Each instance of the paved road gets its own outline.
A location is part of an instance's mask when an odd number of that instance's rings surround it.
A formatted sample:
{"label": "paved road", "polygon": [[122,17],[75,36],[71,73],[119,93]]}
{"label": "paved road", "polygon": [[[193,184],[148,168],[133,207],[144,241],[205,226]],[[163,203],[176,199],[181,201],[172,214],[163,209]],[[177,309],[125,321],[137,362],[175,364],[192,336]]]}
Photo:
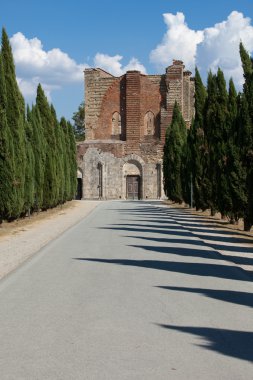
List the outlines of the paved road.
{"label": "paved road", "polygon": [[14,273],[0,282],[0,380],[8,380],[66,380],[114,380],[136,379],[140,380],[193,379],[251,380],[253,376],[253,277],[234,264],[223,260],[213,247],[228,244],[240,251],[239,243],[245,243],[243,236],[227,237],[228,231],[214,228],[211,221],[206,221],[200,217],[193,217],[181,210],[164,208],[159,202],[115,202],[103,202],[85,219],[46,247]]}

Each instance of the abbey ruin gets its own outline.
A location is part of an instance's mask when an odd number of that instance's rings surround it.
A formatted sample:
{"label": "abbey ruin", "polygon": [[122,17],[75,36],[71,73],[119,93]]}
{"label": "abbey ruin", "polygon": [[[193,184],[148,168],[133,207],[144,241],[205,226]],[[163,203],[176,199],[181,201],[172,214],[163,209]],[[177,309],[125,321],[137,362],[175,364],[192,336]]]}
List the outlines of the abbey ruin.
{"label": "abbey ruin", "polygon": [[172,65],[168,67],[164,75],[144,75],[137,71],[129,71],[120,77],[116,77],[98,68],[90,68],[85,70],[85,120],[86,140],[78,144],[78,162],[81,191],[83,199],[156,199],[164,196],[163,189],[162,160],[166,129],[170,125],[175,100],[179,105],[187,125],[189,127],[194,113],[194,81],[190,71],[186,71],[182,61],[174,60]]}

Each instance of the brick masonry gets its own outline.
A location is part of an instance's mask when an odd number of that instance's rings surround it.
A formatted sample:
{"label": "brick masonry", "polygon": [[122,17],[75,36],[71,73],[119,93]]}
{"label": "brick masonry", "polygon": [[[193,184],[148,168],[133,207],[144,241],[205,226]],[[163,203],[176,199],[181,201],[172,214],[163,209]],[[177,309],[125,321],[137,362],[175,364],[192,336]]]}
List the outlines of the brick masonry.
{"label": "brick masonry", "polygon": [[[85,69],[85,114],[86,140],[77,145],[79,174],[82,173],[83,189],[83,199],[125,199],[129,197],[127,178],[134,175],[139,177],[139,197],[145,199],[156,199],[164,196],[163,189],[162,167],[163,149],[166,130],[171,121],[173,109],[176,100],[179,104],[188,128],[194,114],[194,81],[189,71],[185,71],[182,61],[175,60],[172,65],[167,68],[165,75],[144,75],[137,71],[129,71],[121,77],[115,77],[100,69]],[[115,123],[120,123],[116,127]]]}

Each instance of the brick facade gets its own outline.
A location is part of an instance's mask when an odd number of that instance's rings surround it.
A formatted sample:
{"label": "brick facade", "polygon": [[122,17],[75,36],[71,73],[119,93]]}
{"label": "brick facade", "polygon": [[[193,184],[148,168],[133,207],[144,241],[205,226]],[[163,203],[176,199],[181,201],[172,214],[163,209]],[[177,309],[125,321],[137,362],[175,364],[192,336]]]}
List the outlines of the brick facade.
{"label": "brick facade", "polygon": [[83,194],[83,199],[115,199],[136,197],[136,193],[132,193],[132,184],[131,178],[135,178],[138,183],[138,197],[146,199],[159,198],[163,197],[162,160],[166,129],[170,125],[175,100],[179,103],[184,118],[188,127],[194,115],[194,81],[189,71],[185,71],[183,62],[174,60],[172,65],[167,68],[165,75],[144,75],[137,71],[129,71],[121,77],[115,77],[100,69],[85,69],[85,114],[86,140],[78,144],[78,162],[79,170],[82,174]]}

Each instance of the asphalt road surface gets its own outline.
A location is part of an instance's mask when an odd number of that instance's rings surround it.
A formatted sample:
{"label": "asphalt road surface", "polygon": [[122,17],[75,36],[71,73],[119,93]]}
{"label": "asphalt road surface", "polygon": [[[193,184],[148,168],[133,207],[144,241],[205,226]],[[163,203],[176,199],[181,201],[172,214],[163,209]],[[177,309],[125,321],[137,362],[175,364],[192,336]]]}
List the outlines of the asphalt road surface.
{"label": "asphalt road surface", "polygon": [[192,216],[181,209],[169,209],[158,202],[115,201],[101,203],[89,216],[48,245],[13,273],[0,282],[0,380],[8,380],[66,380],[122,380],[126,379],[157,380],[176,379],[189,380],[204,379],[253,380],[253,287],[252,276],[232,262],[226,261],[215,249],[216,245],[225,249],[227,245],[238,251],[245,238],[238,232],[234,237],[228,236],[227,230],[217,229],[209,222],[198,216]]}

